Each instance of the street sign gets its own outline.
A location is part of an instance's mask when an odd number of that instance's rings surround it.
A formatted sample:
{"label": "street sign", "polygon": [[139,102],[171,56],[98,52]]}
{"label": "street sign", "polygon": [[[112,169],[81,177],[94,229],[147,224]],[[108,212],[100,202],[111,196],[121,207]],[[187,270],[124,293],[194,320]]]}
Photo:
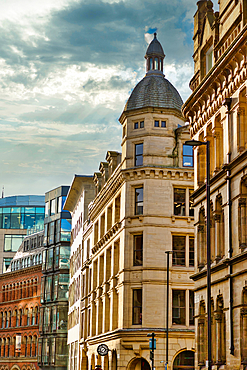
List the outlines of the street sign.
{"label": "street sign", "polygon": [[108,354],[109,350],[108,346],[105,344],[101,344],[97,347],[97,351],[100,356],[104,356]]}

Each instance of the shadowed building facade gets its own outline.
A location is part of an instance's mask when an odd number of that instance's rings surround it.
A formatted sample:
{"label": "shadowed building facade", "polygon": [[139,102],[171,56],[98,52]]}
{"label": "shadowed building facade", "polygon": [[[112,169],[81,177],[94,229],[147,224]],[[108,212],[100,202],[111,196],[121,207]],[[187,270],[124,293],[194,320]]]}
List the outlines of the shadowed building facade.
{"label": "shadowed building facade", "polygon": [[[194,369],[194,332],[193,309],[194,305],[193,284],[189,277],[194,271],[194,242],[193,211],[189,199],[193,186],[193,161],[192,150],[183,144],[189,137],[189,131],[181,112],[182,100],[177,90],[163,75],[164,50],[155,35],[146,52],[147,73],[134,89],[119,120],[122,126],[122,153],[108,151],[105,162],[100,163],[99,169],[89,181],[90,192],[86,194],[83,187],[79,188],[78,181],[82,181],[75,176],[64,207],[72,213],[72,243],[71,267],[77,265],[71,272],[70,289],[76,293],[75,297],[70,303],[71,318],[69,320],[70,370],[85,369],[94,369],[96,365],[101,365],[104,370],[129,369],[150,369],[149,346],[148,333],[155,331],[157,342],[157,348],[155,352],[155,368],[164,368],[165,354],[166,298],[166,260],[165,251],[172,250],[169,291],[170,300],[169,317],[170,348],[169,353],[169,366],[177,370],[181,364],[188,369]],[[102,343],[106,344],[111,351],[103,358],[97,354],[97,346]],[[81,216],[83,205],[89,202],[87,218],[85,213]],[[77,333],[73,342],[72,330]],[[75,290],[75,280],[79,288]]]}
{"label": "shadowed building facade", "polygon": [[[183,106],[183,113],[190,123],[190,131],[193,139],[210,142],[210,180],[211,192],[210,224],[211,232],[211,272],[212,286],[211,290],[212,334],[212,369],[225,369],[238,370],[247,368],[247,256],[246,209],[247,187],[246,169],[247,161],[247,127],[246,76],[247,2],[243,0],[219,0],[219,12],[213,12],[213,2],[204,0],[197,3],[198,9],[194,17],[194,75],[190,83],[192,94]],[[195,148],[195,187],[194,198],[195,220],[196,272],[192,277],[195,282],[196,353],[196,369],[205,369],[207,356],[207,321],[206,258],[206,203],[205,174],[206,161],[205,146]]]}

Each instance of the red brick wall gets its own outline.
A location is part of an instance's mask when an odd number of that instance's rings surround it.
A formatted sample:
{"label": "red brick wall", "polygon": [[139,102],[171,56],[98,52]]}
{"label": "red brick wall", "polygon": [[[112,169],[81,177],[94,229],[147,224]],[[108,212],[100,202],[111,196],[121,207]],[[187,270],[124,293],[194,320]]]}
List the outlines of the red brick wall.
{"label": "red brick wall", "polygon": [[[41,265],[38,265],[0,275],[0,343],[1,347],[0,358],[0,366],[3,365],[9,369],[16,364],[22,369],[23,368],[32,370],[39,369],[37,362],[37,346],[39,334],[39,330],[38,326],[39,320],[41,281],[42,272]],[[17,352],[15,349],[16,334],[21,335],[21,351]]]}

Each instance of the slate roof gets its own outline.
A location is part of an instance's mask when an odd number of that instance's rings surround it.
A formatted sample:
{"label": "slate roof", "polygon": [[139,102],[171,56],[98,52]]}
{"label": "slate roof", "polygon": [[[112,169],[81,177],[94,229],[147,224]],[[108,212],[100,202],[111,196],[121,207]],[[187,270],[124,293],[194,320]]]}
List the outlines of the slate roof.
{"label": "slate roof", "polygon": [[183,103],[182,99],[180,95],[176,89],[168,80],[164,78],[164,75],[146,75],[136,86],[132,92],[125,106],[124,111],[128,111],[148,107],[154,107],[170,109],[178,109],[181,113],[181,108]]}
{"label": "slate roof", "polygon": [[159,41],[158,41],[156,37],[156,32],[154,35],[154,39],[152,41],[149,45],[146,52],[146,56],[156,55],[159,56],[165,57],[165,55],[162,46]]}

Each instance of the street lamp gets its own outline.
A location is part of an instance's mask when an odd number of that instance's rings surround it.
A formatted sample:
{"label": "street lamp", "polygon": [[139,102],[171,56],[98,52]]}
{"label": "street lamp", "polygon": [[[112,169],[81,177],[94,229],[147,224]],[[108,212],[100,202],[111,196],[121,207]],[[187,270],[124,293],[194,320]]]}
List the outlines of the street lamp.
{"label": "street lamp", "polygon": [[167,297],[166,302],[167,306],[166,313],[166,353],[165,370],[169,369],[168,368],[168,347],[169,331],[168,333],[169,327],[169,255],[173,253],[173,251],[165,251],[165,252],[167,255]]}
{"label": "street lamp", "polygon": [[207,252],[207,303],[208,319],[207,323],[208,343],[208,354],[207,369],[211,370],[212,361],[212,357],[211,330],[211,268],[210,270],[211,264],[211,257],[210,234],[210,142],[205,140],[205,142],[194,140],[185,141],[185,145],[194,146],[199,146],[206,145],[206,206],[207,210],[206,217],[206,222],[207,220],[206,226],[207,234],[206,232]]}

